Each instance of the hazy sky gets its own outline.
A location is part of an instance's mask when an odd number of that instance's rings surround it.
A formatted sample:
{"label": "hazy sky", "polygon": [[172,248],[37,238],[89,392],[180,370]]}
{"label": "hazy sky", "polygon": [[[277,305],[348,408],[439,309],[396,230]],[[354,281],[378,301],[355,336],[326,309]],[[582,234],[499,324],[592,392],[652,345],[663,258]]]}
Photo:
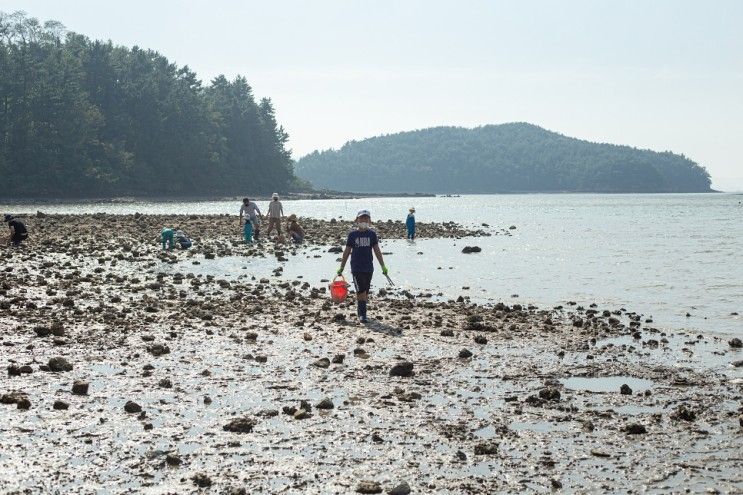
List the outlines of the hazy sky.
{"label": "hazy sky", "polygon": [[23,10],[36,18],[58,20],[71,30],[124,45],[155,49],[180,65],[192,67],[206,83],[217,74],[246,75],[257,96],[273,98],[279,120],[290,134],[290,144],[296,158],[313,150],[340,146],[347,140],[438,125],[478,126],[483,124],[525,121],[578,138],[682,153],[709,168],[715,188],[743,190],[743,0],[568,0],[458,1],[410,0],[204,1],[0,0],[1,11]]}

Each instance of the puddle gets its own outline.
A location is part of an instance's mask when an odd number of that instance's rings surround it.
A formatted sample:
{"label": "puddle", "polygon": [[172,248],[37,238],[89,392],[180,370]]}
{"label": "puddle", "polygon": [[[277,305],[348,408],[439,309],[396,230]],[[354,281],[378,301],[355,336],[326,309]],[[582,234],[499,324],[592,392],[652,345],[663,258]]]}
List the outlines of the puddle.
{"label": "puddle", "polygon": [[562,379],[561,381],[565,388],[572,390],[578,390],[599,393],[619,392],[622,385],[626,384],[631,388],[633,393],[643,392],[650,389],[654,386],[654,382],[650,380],[625,376],[610,376],[608,377],[573,377]]}

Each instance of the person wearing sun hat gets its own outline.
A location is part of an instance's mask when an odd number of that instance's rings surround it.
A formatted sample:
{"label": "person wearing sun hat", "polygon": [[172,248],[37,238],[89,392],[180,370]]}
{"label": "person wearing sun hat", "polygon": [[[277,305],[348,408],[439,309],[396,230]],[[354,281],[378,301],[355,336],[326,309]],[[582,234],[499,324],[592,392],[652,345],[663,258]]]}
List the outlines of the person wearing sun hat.
{"label": "person wearing sun hat", "polygon": [[376,257],[384,274],[387,276],[388,270],[384,262],[377,235],[371,227],[371,216],[369,210],[360,210],[356,218],[356,229],[350,232],[348,236],[340,267],[337,272],[338,276],[342,274],[349,256],[351,257],[351,268],[357,299],[357,313],[362,323],[367,323],[367,308],[368,296],[374,269],[372,252]]}
{"label": "person wearing sun hat", "polygon": [[416,224],[415,217],[415,207],[409,208],[409,213],[406,220],[407,236],[408,240],[414,241],[415,239]]}

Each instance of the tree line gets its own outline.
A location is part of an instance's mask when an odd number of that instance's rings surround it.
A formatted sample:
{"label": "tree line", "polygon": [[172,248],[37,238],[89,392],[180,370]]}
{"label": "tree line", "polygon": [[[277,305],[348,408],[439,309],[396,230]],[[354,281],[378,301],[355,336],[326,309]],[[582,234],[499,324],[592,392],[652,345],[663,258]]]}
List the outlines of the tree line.
{"label": "tree line", "polygon": [[494,193],[517,192],[710,192],[710,177],[705,169],[686,157],[669,152],[657,152],[609,144],[593,143],[561,135],[527,123],[511,123],[499,125],[488,125],[471,129],[456,127],[439,127],[375,137],[359,141],[350,141],[338,150],[317,151],[300,159],[295,166],[297,175],[312,182],[317,187],[351,192]]}
{"label": "tree line", "polygon": [[205,86],[187,66],[179,67],[154,50],[119,46],[65,30],[59,22],[41,22],[20,12],[9,14],[0,12],[0,173],[3,178],[2,196],[9,198],[80,198],[130,195],[155,196],[205,196],[288,191],[296,182],[285,130],[277,122],[272,101],[266,97],[257,101],[245,77],[229,80],[221,74]]}

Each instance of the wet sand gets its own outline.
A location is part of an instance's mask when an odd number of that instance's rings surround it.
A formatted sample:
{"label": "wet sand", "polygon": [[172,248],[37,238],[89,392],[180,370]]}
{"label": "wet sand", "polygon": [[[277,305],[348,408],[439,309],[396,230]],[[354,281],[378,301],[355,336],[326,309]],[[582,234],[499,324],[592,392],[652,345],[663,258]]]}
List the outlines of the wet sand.
{"label": "wet sand", "polygon": [[[577,307],[537,308],[504,302],[492,305],[471,305],[465,297],[444,303],[394,288],[375,289],[370,305],[370,325],[356,323],[354,303],[331,304],[325,286],[281,276],[282,258],[301,256],[310,246],[341,247],[349,224],[300,219],[308,234],[308,246],[243,245],[235,216],[54,216],[28,218],[32,239],[22,250],[4,250],[3,276],[0,285],[0,342],[5,372],[0,387],[0,493],[93,492],[130,493],[350,493],[454,493],[487,493],[511,491],[620,492],[743,491],[743,378],[743,353],[734,340],[657,329],[642,316],[619,308]],[[189,274],[188,264],[225,256],[276,257],[275,276],[254,280],[230,280]],[[194,250],[162,253],[155,237],[164,224],[179,225],[196,241]],[[508,228],[465,229],[454,224],[418,224],[420,237],[465,237],[508,233]],[[404,238],[402,222],[376,225],[382,238]]]}

